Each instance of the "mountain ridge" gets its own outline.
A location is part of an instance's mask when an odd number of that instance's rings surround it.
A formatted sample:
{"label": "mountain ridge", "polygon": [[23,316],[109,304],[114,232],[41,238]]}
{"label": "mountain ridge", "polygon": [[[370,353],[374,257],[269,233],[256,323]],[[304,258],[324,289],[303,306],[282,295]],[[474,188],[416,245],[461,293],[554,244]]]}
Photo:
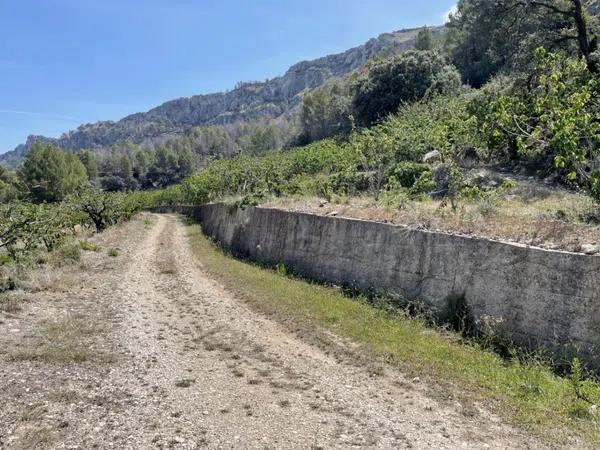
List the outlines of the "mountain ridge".
{"label": "mountain ridge", "polygon": [[[321,86],[330,79],[344,76],[361,67],[371,58],[385,50],[400,52],[413,48],[418,28],[410,28],[383,34],[347,51],[293,64],[283,75],[261,82],[242,82],[230,91],[197,95],[170,100],[145,112],[133,113],[117,121],[102,121],[85,124],[56,138],[30,135],[25,142],[13,150],[0,155],[0,164],[15,167],[35,142],[53,143],[67,150],[103,149],[128,141],[138,144],[149,146],[178,135],[195,126],[221,125],[241,121],[249,121],[264,118],[276,118],[288,112],[300,102],[302,92]],[[443,27],[431,27],[434,34],[440,34]]]}

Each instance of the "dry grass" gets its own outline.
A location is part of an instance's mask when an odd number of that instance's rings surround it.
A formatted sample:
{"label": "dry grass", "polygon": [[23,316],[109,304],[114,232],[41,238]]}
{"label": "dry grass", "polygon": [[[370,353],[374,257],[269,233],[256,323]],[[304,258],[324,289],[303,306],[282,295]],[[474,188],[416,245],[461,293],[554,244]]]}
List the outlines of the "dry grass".
{"label": "dry grass", "polygon": [[585,223],[585,217],[594,217],[594,211],[599,211],[600,207],[587,197],[559,190],[553,191],[530,192],[526,186],[514,189],[510,194],[485,201],[461,201],[456,211],[441,205],[441,201],[432,199],[421,201],[408,200],[397,206],[385,206],[371,197],[355,197],[338,199],[338,203],[328,203],[321,199],[313,197],[299,198],[280,198],[272,200],[263,206],[324,215],[328,215],[420,227],[425,229],[516,242],[528,245],[579,252],[583,244],[600,244],[600,225],[593,223]]}
{"label": "dry grass", "polygon": [[87,343],[89,337],[95,333],[93,326],[80,318],[68,317],[60,319],[49,321],[42,323],[40,330],[40,337],[36,345],[32,348],[16,352],[12,354],[12,359],[20,361],[42,361],[50,363],[82,363],[94,357]]}

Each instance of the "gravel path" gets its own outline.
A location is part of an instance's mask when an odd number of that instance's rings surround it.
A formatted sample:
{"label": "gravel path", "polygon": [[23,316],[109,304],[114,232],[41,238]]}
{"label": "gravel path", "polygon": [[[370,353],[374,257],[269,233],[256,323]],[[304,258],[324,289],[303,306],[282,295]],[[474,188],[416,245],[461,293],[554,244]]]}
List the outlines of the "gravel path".
{"label": "gravel path", "polygon": [[[65,273],[59,287],[28,295],[23,310],[0,315],[0,449],[45,448],[112,448],[116,449],[181,448],[394,448],[450,449],[465,448],[542,448],[539,444],[484,411],[469,415],[458,405],[442,404],[430,398],[417,380],[407,380],[390,369],[377,377],[365,368],[345,362],[289,333],[286,329],[251,310],[203,272],[200,261],[189,251],[185,227],[173,216],[154,215],[141,218],[97,238],[102,248],[119,247],[119,257],[111,258],[104,252],[87,254],[82,267],[72,274]],[[50,352],[52,345],[60,345],[71,357]]]}

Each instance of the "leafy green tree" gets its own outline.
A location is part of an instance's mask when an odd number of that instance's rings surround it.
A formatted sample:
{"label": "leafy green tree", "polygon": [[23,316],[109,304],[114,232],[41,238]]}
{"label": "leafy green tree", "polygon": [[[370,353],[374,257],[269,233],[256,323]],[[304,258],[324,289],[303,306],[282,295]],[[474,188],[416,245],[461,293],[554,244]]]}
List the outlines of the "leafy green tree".
{"label": "leafy green tree", "polygon": [[257,124],[252,124],[250,133],[246,137],[244,141],[245,145],[244,146],[246,151],[252,154],[256,154],[276,149],[279,145],[279,136],[277,128],[270,124],[265,126]]}
{"label": "leafy green tree", "polygon": [[127,154],[120,154],[114,149],[104,160],[102,164],[102,175],[101,184],[103,189],[109,192],[114,192],[134,189],[138,186],[134,178],[131,160]]}
{"label": "leafy green tree", "polygon": [[169,148],[164,146],[158,148],[155,153],[153,162],[149,168],[146,177],[146,187],[166,187],[179,181],[179,175],[178,156]]}
{"label": "leafy green tree", "polygon": [[482,117],[481,126],[487,137],[490,146],[496,149],[499,154],[517,155],[521,159],[535,161],[548,172],[554,166],[569,182],[577,182],[590,189],[591,194],[596,195],[600,178],[600,171],[593,171],[591,163],[600,157],[600,103],[600,76],[591,74],[584,59],[569,58],[562,55],[549,53],[540,47],[535,56],[535,71],[528,77],[515,85],[512,90],[496,96],[488,105],[488,113]]}
{"label": "leafy green tree", "polygon": [[430,29],[426,26],[419,30],[416,38],[415,47],[418,50],[422,51],[433,50],[433,36]]}
{"label": "leafy green tree", "polygon": [[300,114],[300,118],[302,130],[302,135],[300,139],[301,143],[308,143],[330,137],[349,133],[352,127],[351,110],[351,100],[348,83],[340,82],[336,82],[319,89],[314,90],[304,95]]}
{"label": "leafy green tree", "polygon": [[447,93],[458,90],[461,83],[459,74],[438,52],[430,51],[410,51],[391,59],[373,64],[363,76],[357,80],[354,87],[353,108],[355,116],[359,124],[368,126],[385,119],[388,115],[396,113],[401,104],[407,102],[413,102],[423,98],[426,94]]}
{"label": "leafy green tree", "polygon": [[86,168],[77,156],[73,154],[60,149],[53,145],[46,145],[35,143],[27,154],[19,175],[30,197],[36,202],[57,202],[63,200],[66,196],[87,185],[88,181]]}
{"label": "leafy green tree", "polygon": [[184,146],[178,150],[177,155],[178,175],[178,179],[181,180],[193,174],[195,167],[195,163],[193,155],[190,146]]}
{"label": "leafy green tree", "polygon": [[141,149],[138,149],[135,153],[134,159],[133,170],[133,176],[138,182],[141,186],[144,182],[144,180],[150,164],[150,156],[148,152]]}
{"label": "leafy green tree", "polygon": [[448,24],[445,39],[446,48],[454,65],[458,68],[465,82],[478,88],[502,70],[515,71],[528,71],[532,53],[536,48],[541,47],[554,51],[562,50],[573,56],[582,54],[592,72],[598,71],[594,53],[597,48],[597,40],[592,22],[581,0],[459,0],[456,14],[452,15]]}
{"label": "leafy green tree", "polygon": [[132,195],[118,192],[108,193],[104,193],[96,189],[83,189],[68,198],[67,203],[69,209],[83,216],[85,221],[94,226],[97,232],[103,231],[110,226],[125,220],[129,220],[138,209],[140,205]]}
{"label": "leafy green tree", "polygon": [[89,150],[83,150],[77,153],[77,155],[80,160],[85,167],[88,175],[90,182],[94,183],[98,180],[100,172],[100,159],[97,153],[93,152]]}
{"label": "leafy green tree", "polygon": [[0,165],[0,203],[7,203],[18,199],[21,195],[21,191],[19,181],[17,175],[4,167]]}

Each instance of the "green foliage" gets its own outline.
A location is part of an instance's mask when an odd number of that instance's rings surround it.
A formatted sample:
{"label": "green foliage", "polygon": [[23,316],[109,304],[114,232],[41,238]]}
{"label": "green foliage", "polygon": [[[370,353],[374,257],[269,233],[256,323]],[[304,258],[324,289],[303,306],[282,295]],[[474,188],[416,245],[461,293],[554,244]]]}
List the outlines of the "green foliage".
{"label": "green foliage", "polygon": [[68,195],[85,186],[88,181],[87,172],[85,167],[77,156],[51,145],[34,144],[28,153],[19,174],[28,194],[34,202],[57,202],[62,200]]}
{"label": "green foliage", "polygon": [[416,38],[415,47],[416,50],[424,51],[433,50],[433,36],[430,29],[427,27],[423,27],[418,33]]}
{"label": "green foliage", "polygon": [[429,165],[407,161],[402,161],[392,167],[389,176],[397,180],[400,186],[407,188],[412,188],[421,177],[422,174],[430,171]]}
{"label": "green foliage", "polygon": [[79,227],[94,226],[97,231],[102,231],[107,227],[129,219],[141,208],[151,206],[149,199],[144,198],[144,194],[103,193],[91,188],[72,195],[62,203],[42,204],[19,202],[0,204],[0,257],[18,261],[39,248],[49,251],[60,249],[62,260],[78,260],[80,249],[97,251],[97,247],[85,241],[63,246],[66,238],[75,234]]}
{"label": "green foliage", "polygon": [[98,154],[89,150],[84,150],[77,153],[77,156],[85,167],[87,172],[88,178],[90,182],[94,183],[98,180],[100,172],[100,158]]}
{"label": "green foliage", "polygon": [[180,187],[144,194],[144,203],[157,205],[184,204],[199,204],[233,196],[241,197],[245,203],[253,204],[269,196],[294,195],[300,194],[321,195],[326,198],[338,195],[355,195],[369,192],[378,197],[380,192],[394,190],[396,185],[410,190],[410,195],[417,196],[433,190],[431,175],[421,163],[424,154],[436,149],[451,160],[480,142],[475,118],[468,112],[469,98],[436,97],[401,107],[399,113],[378,126],[353,132],[346,140],[322,140],[306,146],[284,151],[276,151],[254,156],[243,154],[233,158],[214,161],[197,174],[185,180]]}
{"label": "green foliage", "polygon": [[244,138],[244,150],[252,154],[257,154],[276,149],[280,146],[279,142],[279,131],[272,125],[262,126],[256,125],[252,125],[251,132]]}
{"label": "green foliage", "polygon": [[129,220],[141,205],[136,196],[129,195],[121,193],[103,193],[94,189],[87,189],[75,194],[69,198],[67,203],[70,209],[81,216],[82,223],[94,226],[97,232],[100,232],[111,226],[123,221]]}
{"label": "green foliage", "polygon": [[356,120],[359,124],[368,126],[381,121],[391,114],[396,113],[401,103],[418,101],[427,94],[448,93],[456,92],[460,86],[460,76],[454,68],[448,65],[443,56],[433,51],[410,51],[390,59],[376,62],[356,81],[354,86],[353,109]]}
{"label": "green foliage", "polygon": [[53,205],[22,203],[15,203],[0,205],[0,250],[5,250],[12,259],[18,259],[33,250],[41,246],[50,251],[58,247],[67,235],[72,233],[78,222],[78,217],[61,205]]}
{"label": "green foliage", "polygon": [[81,249],[81,250],[86,251],[97,252],[101,249],[98,245],[91,242],[87,240],[81,240],[83,241],[79,241],[79,245]]}
{"label": "green foliage", "polygon": [[600,118],[600,105],[597,98],[600,93],[600,77],[592,75],[587,69],[585,61],[549,53],[540,48],[536,52],[535,70],[526,82],[518,83],[510,92],[498,95],[487,105],[487,114],[482,117],[481,126],[489,143],[499,155],[513,155],[523,159],[537,162],[549,172],[553,166],[570,182],[578,182],[589,189],[592,195],[600,200],[597,189],[598,172],[587,173],[591,162],[600,155],[600,129],[598,125]]}
{"label": "green foliage", "polygon": [[[351,150],[332,141],[325,140],[305,147],[285,152],[277,151],[258,156],[240,155],[232,159],[215,161],[198,174],[191,177],[182,184],[181,192],[173,192],[174,195],[181,195],[185,203],[199,204],[230,195],[244,196],[258,193],[263,194],[278,195],[295,189],[294,177],[301,174],[316,174],[320,172],[332,172],[343,166],[351,164],[354,156]],[[169,201],[168,197],[161,201]]]}
{"label": "green foliage", "polygon": [[309,143],[318,140],[339,135],[344,135],[350,132],[352,128],[351,109],[351,100],[348,83],[336,82],[322,88],[311,91],[305,94],[303,98],[300,119],[302,130],[301,142]]}
{"label": "green foliage", "polygon": [[459,69],[464,81],[477,88],[501,71],[527,72],[533,51],[539,47],[554,51],[561,51],[572,56],[583,55],[591,63],[596,45],[592,23],[585,12],[581,0],[556,0],[547,2],[528,0],[459,0],[457,7],[457,13],[453,15],[447,25],[446,39],[446,48],[454,65]]}
{"label": "green foliage", "polygon": [[0,165],[0,204],[10,202],[18,199],[22,194],[21,187],[17,175]]}

